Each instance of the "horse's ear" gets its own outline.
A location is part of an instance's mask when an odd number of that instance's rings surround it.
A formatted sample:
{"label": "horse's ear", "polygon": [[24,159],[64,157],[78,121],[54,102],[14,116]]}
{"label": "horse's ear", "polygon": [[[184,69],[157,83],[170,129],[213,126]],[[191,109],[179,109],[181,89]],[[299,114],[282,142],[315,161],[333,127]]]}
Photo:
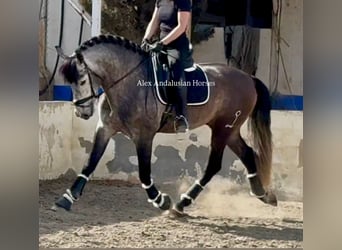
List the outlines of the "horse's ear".
{"label": "horse's ear", "polygon": [[75,54],[77,59],[82,63],[84,62],[84,58],[82,54],[78,51],[77,50]]}
{"label": "horse's ear", "polygon": [[57,53],[61,58],[66,59],[72,59],[75,57],[73,56],[67,56],[63,51],[61,47],[57,46],[55,46]]}

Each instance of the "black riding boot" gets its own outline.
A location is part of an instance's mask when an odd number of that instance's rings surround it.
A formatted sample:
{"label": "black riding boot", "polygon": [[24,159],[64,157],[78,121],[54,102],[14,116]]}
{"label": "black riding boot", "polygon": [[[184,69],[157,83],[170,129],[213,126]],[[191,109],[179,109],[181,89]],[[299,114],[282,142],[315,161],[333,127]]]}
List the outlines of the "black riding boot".
{"label": "black riding boot", "polygon": [[176,133],[184,133],[188,131],[189,130],[189,126],[187,118],[187,87],[185,86],[177,86],[175,90],[175,104],[176,118],[174,122],[174,125]]}

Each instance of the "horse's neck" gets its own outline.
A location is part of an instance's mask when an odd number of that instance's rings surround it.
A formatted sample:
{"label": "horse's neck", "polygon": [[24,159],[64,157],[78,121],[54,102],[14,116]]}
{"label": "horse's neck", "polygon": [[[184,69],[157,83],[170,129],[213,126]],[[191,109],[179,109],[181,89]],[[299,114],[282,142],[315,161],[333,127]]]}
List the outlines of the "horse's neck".
{"label": "horse's neck", "polygon": [[87,64],[98,74],[103,76],[103,78],[107,80],[103,84],[104,89],[111,87],[113,83],[116,86],[116,82],[120,83],[122,81],[119,79],[123,78],[123,80],[129,76],[129,71],[133,69],[143,58],[142,56],[121,46],[112,44],[106,44],[108,45],[94,46],[92,49],[85,52]]}
{"label": "horse's neck", "polygon": [[[116,78],[112,78],[111,82],[107,83],[103,86],[106,91],[107,97],[110,101],[111,105],[116,107],[123,106],[138,104],[141,93],[149,90],[144,87],[138,86],[139,80],[143,80],[147,81],[147,75],[146,64],[144,63],[140,65],[139,64],[145,58],[139,57],[132,58],[132,62],[128,66],[124,64],[121,64],[117,67],[122,67],[122,69],[117,71],[121,74],[114,77]],[[116,82],[119,78],[120,81]]]}
{"label": "horse's neck", "polygon": [[138,54],[117,45],[107,45],[105,46],[93,47],[92,50],[87,51],[87,57],[89,61],[89,66],[104,79],[101,84],[106,93],[107,98],[110,103],[111,107],[118,109],[122,105],[134,105],[137,101],[138,96],[141,96],[141,93],[147,90],[136,85],[140,79],[147,80],[147,72],[146,68],[148,60],[144,61],[146,58]]}

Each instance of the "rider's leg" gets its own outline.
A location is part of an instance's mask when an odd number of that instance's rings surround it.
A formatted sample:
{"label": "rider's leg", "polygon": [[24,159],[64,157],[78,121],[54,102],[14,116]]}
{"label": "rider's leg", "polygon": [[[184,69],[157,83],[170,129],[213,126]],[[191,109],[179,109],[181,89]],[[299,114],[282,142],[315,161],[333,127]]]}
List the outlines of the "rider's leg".
{"label": "rider's leg", "polygon": [[174,49],[168,51],[168,58],[171,74],[171,78],[173,82],[171,89],[172,96],[173,102],[175,106],[176,116],[174,123],[176,132],[179,133],[183,133],[189,130],[189,126],[187,118],[187,90],[182,59],[180,51]]}

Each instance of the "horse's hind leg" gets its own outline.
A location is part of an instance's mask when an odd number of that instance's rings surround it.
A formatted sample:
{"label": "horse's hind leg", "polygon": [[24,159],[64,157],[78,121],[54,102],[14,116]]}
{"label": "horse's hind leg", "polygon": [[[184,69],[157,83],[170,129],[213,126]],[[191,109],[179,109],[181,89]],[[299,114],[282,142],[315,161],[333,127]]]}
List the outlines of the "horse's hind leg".
{"label": "horse's hind leg", "polygon": [[[56,206],[61,207],[69,211],[74,201],[78,200],[81,195],[83,190],[86,183],[89,179],[89,177],[94,171],[106,148],[108,144],[109,140],[114,133],[108,131],[106,128],[101,127],[96,130],[94,137],[94,141],[90,155],[87,163],[83,168],[81,174],[79,174],[70,189],[67,189],[66,191],[55,203]],[[54,206],[53,209],[57,209]]]}
{"label": "horse's hind leg", "polygon": [[231,134],[227,141],[227,144],[231,149],[240,159],[246,168],[248,173],[247,177],[250,183],[251,189],[251,196],[255,196],[265,203],[270,204],[276,206],[277,202],[275,196],[267,194],[265,190],[257,173],[256,159],[257,155],[251,147],[249,147],[239,133]]}
{"label": "horse's hind leg", "polygon": [[260,180],[260,179],[257,174],[257,168],[255,159],[255,155],[256,155],[253,149],[247,145],[243,138],[241,137],[240,133],[234,133],[236,134],[231,134],[228,140],[227,139],[227,144],[230,148],[240,159],[245,166],[247,170],[248,173],[247,178],[249,179],[251,187],[251,194],[259,198],[264,196],[265,195],[265,191]]}
{"label": "horse's hind leg", "polygon": [[226,144],[226,140],[228,136],[228,133],[219,129],[212,129],[211,150],[207,167],[203,176],[200,180],[198,180],[189,188],[187,192],[182,194],[179,202],[175,205],[174,210],[179,213],[183,213],[184,207],[189,206],[201,192],[206,184],[210,181],[215,174],[218,173],[221,168],[222,164],[222,159],[224,151]]}
{"label": "horse's hind leg", "polygon": [[152,145],[153,137],[151,138],[143,138],[145,139],[140,138],[137,142],[135,142],[137,153],[139,169],[139,177],[142,184],[143,189],[147,192],[148,198],[148,202],[152,203],[154,206],[163,210],[168,210],[171,206],[172,202],[170,196],[159,191],[154,184],[151,178],[151,163]]}

